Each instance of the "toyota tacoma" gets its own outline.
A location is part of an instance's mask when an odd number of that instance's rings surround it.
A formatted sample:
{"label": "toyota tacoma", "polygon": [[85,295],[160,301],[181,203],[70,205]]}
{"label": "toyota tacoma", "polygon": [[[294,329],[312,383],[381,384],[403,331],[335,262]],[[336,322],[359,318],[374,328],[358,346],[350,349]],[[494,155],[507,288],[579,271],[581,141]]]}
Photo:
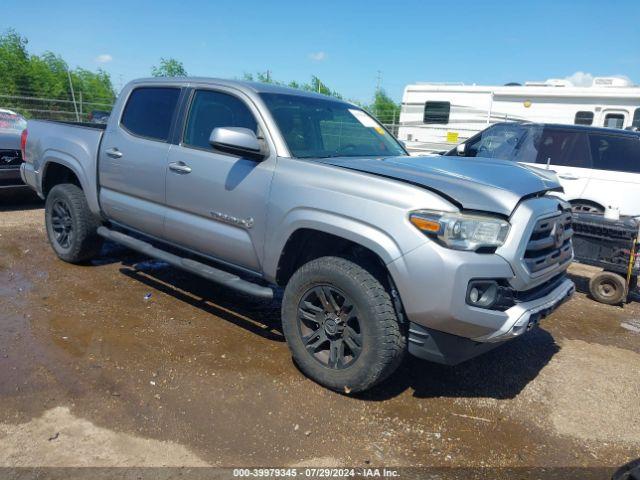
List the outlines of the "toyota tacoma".
{"label": "toyota tacoma", "polygon": [[406,353],[445,364],[457,364],[522,335],[574,293],[574,286],[564,273],[573,257],[570,205],[556,195],[561,188],[554,174],[503,160],[438,156],[413,158],[385,128],[357,105],[321,95],[267,84],[199,78],[133,80],[121,92],[106,125],[30,121],[22,143],[23,155],[22,178],[46,200],[45,219],[49,242],[60,260],[82,264],[99,255],[104,238],[116,242],[216,283],[261,298],[272,298],[277,288],[283,288],[281,314],[283,332],[296,363],[307,376],[333,390],[358,392],[378,384],[395,370]]}

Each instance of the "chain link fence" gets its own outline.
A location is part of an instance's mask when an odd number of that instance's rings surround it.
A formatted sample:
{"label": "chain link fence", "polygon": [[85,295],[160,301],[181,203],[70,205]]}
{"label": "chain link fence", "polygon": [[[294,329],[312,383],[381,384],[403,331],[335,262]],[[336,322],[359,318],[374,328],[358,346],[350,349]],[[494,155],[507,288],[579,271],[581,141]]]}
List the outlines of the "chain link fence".
{"label": "chain link fence", "polygon": [[19,113],[28,119],[37,119],[87,122],[91,120],[94,112],[98,111],[103,112],[110,112],[112,108],[113,104],[109,99],[91,99],[90,101],[84,100],[82,92],[76,92],[76,99],[36,96],[23,91],[18,94],[0,94],[0,109],[8,109]]}

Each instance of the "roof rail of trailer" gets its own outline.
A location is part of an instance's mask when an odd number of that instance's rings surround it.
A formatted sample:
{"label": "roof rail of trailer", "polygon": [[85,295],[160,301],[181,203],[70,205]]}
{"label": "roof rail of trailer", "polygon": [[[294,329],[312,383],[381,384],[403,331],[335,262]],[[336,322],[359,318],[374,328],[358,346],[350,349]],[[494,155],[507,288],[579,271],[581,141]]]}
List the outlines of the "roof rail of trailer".
{"label": "roof rail of trailer", "polygon": [[426,85],[445,86],[465,86],[465,82],[415,82],[414,85]]}

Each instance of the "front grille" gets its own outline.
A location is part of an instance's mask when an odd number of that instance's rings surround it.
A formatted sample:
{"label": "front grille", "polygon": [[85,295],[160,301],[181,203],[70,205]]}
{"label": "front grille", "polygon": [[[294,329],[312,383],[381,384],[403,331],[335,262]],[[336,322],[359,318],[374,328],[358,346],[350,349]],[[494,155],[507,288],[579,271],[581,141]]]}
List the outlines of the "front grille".
{"label": "front grille", "polygon": [[22,162],[22,156],[20,150],[7,149],[0,149],[0,169],[11,169],[19,167]]}
{"label": "front grille", "polygon": [[525,250],[524,259],[524,265],[531,275],[554,266],[562,266],[571,260],[572,256],[572,249],[571,238],[573,234],[571,222],[571,213],[570,209],[562,209],[558,207],[560,211],[554,216],[541,219],[537,221]]}

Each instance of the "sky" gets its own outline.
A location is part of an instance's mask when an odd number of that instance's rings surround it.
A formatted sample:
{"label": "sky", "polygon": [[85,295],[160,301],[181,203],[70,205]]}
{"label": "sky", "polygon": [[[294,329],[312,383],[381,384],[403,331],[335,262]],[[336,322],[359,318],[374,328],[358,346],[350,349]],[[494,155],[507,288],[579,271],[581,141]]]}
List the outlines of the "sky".
{"label": "sky", "polygon": [[639,1],[539,0],[534,2],[450,1],[315,1],[183,0],[127,1],[117,0],[83,1],[1,0],[0,33],[11,27],[28,39],[30,52],[38,54],[48,50],[61,55],[71,67],[102,68],[109,72],[116,88],[132,79],[150,75],[151,67],[158,64],[160,57],[173,57],[181,61],[190,75],[237,78],[246,73],[269,71],[275,80],[307,82],[314,74],[327,85],[352,100],[371,101],[378,82],[398,102],[406,84],[420,81],[495,84],[570,77],[584,83],[594,76],[625,75],[636,83],[640,83],[640,5]]}

